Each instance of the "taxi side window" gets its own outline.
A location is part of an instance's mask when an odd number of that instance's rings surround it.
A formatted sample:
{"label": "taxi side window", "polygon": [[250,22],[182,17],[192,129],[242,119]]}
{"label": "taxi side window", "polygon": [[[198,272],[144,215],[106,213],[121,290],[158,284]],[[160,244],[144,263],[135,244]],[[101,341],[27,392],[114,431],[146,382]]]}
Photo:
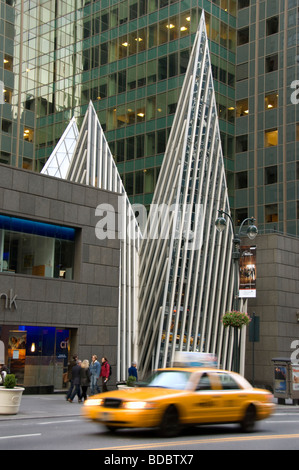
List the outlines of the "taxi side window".
{"label": "taxi side window", "polygon": [[212,389],[210,379],[208,375],[208,374],[205,373],[201,376],[196,388],[196,391],[203,391],[210,390]]}
{"label": "taxi side window", "polygon": [[222,387],[223,390],[235,390],[240,389],[240,387],[239,385],[234,379],[231,375],[227,374],[218,374],[218,377],[220,380]]}

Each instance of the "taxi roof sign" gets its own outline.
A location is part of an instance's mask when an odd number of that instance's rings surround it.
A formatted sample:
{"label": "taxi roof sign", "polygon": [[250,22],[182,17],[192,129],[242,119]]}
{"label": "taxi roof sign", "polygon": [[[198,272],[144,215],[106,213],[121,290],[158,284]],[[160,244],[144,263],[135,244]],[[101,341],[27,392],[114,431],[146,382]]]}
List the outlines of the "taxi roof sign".
{"label": "taxi roof sign", "polygon": [[175,367],[213,367],[218,368],[218,360],[217,356],[211,353],[193,352],[188,352],[176,351],[174,359],[172,366]]}

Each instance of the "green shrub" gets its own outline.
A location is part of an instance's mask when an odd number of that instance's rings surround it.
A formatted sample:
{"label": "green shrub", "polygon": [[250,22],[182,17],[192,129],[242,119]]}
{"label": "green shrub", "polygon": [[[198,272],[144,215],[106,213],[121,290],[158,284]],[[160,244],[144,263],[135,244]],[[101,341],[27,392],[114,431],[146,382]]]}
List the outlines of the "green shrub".
{"label": "green shrub", "polygon": [[251,320],[250,316],[246,313],[245,313],[233,310],[235,311],[229,311],[224,314],[222,318],[222,321],[225,328],[230,326],[240,328],[244,325],[248,325]]}
{"label": "green shrub", "polygon": [[127,386],[132,387],[134,387],[135,386],[136,378],[137,377],[131,376],[130,375],[127,381]]}
{"label": "green shrub", "polygon": [[4,381],[4,387],[9,389],[13,389],[16,385],[16,379],[14,374],[7,374]]}

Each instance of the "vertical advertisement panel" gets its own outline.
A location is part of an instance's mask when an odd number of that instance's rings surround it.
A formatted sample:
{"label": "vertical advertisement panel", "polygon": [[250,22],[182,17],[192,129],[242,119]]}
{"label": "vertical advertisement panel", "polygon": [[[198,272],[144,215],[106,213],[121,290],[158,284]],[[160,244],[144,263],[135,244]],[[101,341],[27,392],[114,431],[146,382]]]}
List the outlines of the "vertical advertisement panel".
{"label": "vertical advertisement panel", "polygon": [[292,365],[292,372],[293,376],[292,377],[293,391],[299,393],[299,364],[298,366],[294,365]]}
{"label": "vertical advertisement panel", "polygon": [[256,247],[254,246],[250,247],[246,246],[241,247],[240,266],[240,272],[239,295],[240,298],[256,298]]}
{"label": "vertical advertisement panel", "polygon": [[275,366],[274,375],[274,393],[283,394],[287,394],[287,370],[285,366],[277,366],[279,365]]}

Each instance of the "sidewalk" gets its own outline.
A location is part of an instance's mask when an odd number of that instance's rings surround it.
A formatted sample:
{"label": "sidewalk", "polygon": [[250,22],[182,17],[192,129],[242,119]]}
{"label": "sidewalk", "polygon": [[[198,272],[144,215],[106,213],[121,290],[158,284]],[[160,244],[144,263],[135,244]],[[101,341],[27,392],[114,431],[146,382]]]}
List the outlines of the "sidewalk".
{"label": "sidewalk", "polygon": [[17,415],[0,415],[0,422],[10,420],[17,420],[21,419],[65,417],[81,416],[81,410],[83,403],[78,403],[76,396],[73,403],[66,402],[66,395],[58,393],[59,394],[53,393],[55,394],[45,395],[41,394],[37,395],[23,395],[19,412]]}
{"label": "sidewalk", "polygon": [[[72,404],[65,400],[66,395],[58,393],[48,395],[23,395],[19,412],[17,415],[0,415],[0,422],[10,420],[49,418],[73,417],[74,416],[80,417],[83,403],[78,403],[77,396]],[[289,413],[291,412],[299,414],[299,406],[290,404],[284,405],[277,405],[276,412],[282,413],[283,412]]]}

